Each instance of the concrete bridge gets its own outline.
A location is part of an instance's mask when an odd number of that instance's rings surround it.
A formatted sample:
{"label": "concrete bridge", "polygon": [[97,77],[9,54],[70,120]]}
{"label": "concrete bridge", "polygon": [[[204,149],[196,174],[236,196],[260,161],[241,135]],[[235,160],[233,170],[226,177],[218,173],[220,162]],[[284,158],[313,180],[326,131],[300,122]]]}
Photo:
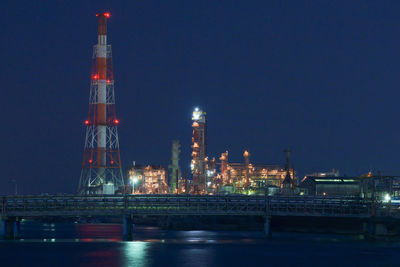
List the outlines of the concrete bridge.
{"label": "concrete bridge", "polygon": [[[312,197],[308,196],[269,196],[255,195],[251,196],[239,195],[170,195],[126,195],[102,196],[98,195],[84,196],[69,195],[39,196],[3,196],[0,203],[2,228],[1,234],[4,238],[11,239],[18,238],[20,230],[19,223],[22,218],[49,217],[123,216],[124,221],[124,235],[128,237],[132,236],[133,226],[133,220],[134,216],[151,215],[159,216],[180,215],[220,215],[261,216],[265,218],[265,235],[270,236],[270,220],[275,216],[290,216],[305,217],[309,216],[324,217],[359,218],[372,222],[381,221],[388,219],[400,221],[400,213],[399,206],[389,203],[379,203],[359,198]],[[376,223],[371,223],[371,233],[375,233]]]}

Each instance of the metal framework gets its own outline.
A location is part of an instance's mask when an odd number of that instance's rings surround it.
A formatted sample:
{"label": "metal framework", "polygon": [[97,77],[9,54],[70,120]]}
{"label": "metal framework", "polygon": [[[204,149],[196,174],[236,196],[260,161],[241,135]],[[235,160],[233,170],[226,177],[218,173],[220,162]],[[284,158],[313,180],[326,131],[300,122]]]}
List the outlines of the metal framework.
{"label": "metal framework", "polygon": [[79,194],[113,194],[119,190],[123,190],[124,184],[121,165],[117,127],[119,122],[116,117],[115,106],[114,81],[113,76],[111,45],[107,45],[106,24],[109,13],[97,14],[99,18],[99,27],[98,44],[94,45],[93,54],[92,70],[89,100],[89,111],[88,120],[85,121],[86,127],[86,131],[84,153],[78,191]]}
{"label": "metal framework", "polygon": [[246,196],[221,196],[199,195],[115,195],[113,196],[12,196],[2,197],[1,205],[1,218],[14,217],[59,216],[77,216],[140,215],[222,215],[261,216],[309,216],[354,218],[389,217],[400,220],[400,212],[397,205],[385,203],[373,203],[369,200],[358,198],[288,197]]}

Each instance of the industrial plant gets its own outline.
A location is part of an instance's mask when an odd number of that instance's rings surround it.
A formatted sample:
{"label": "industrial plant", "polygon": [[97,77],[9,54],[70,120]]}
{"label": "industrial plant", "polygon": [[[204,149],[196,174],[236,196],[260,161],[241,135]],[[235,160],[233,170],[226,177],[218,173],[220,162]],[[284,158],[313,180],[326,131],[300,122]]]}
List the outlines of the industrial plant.
{"label": "industrial plant", "polygon": [[243,162],[229,162],[229,151],[222,152],[218,162],[215,157],[210,158],[207,154],[207,133],[206,112],[196,107],[192,114],[192,149],[190,167],[190,175],[183,175],[179,164],[180,160],[181,146],[178,140],[173,140],[171,152],[171,163],[168,167],[169,173],[166,167],[153,165],[137,165],[135,162],[126,169],[126,188],[125,192],[131,194],[164,194],[168,193],[177,194],[244,194],[248,195],[255,194],[266,194],[273,195],[282,193],[285,186],[287,190],[291,191],[297,181],[295,170],[290,165],[290,151],[286,149],[287,155],[286,165],[255,164],[250,162],[250,152],[246,150],[243,153]]}
{"label": "industrial plant", "polygon": [[326,173],[313,173],[300,180],[290,161],[290,150],[285,148],[286,159],[285,164],[280,165],[252,163],[250,151],[246,150],[233,153],[243,153],[243,162],[229,162],[229,151],[223,151],[220,156],[207,154],[207,113],[198,107],[194,108],[191,118],[192,135],[191,140],[191,153],[190,170],[181,170],[180,166],[181,146],[179,140],[172,140],[171,161],[168,166],[161,166],[155,163],[137,164],[133,161],[123,172],[121,164],[118,135],[117,128],[119,121],[116,116],[113,72],[111,50],[111,46],[107,41],[107,20],[111,15],[107,13],[97,14],[98,20],[98,38],[97,43],[94,47],[89,98],[89,109],[88,118],[84,121],[86,132],[84,149],[78,193],[84,195],[143,194],[199,194],[222,195],[234,194],[247,195],[295,195],[371,197],[371,195],[377,195],[383,198],[399,196],[400,182],[399,177],[367,174],[356,177],[340,176],[339,172],[334,170]]}

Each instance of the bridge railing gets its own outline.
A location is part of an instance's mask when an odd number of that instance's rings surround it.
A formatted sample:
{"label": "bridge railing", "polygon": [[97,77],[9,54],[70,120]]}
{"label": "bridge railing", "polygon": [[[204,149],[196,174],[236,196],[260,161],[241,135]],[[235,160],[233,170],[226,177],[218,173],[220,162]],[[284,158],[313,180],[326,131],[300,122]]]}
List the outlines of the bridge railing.
{"label": "bridge railing", "polygon": [[[2,216],[74,216],[97,215],[139,214],[146,215],[259,215],[292,216],[325,216],[348,217],[367,217],[372,215],[371,202],[358,198],[319,197],[301,196],[276,196],[270,197],[259,195],[252,196],[236,195],[143,195],[87,196],[63,195],[61,196],[3,196],[1,206]],[[386,213],[391,209],[391,215],[396,214],[392,206],[376,204],[377,215]]]}

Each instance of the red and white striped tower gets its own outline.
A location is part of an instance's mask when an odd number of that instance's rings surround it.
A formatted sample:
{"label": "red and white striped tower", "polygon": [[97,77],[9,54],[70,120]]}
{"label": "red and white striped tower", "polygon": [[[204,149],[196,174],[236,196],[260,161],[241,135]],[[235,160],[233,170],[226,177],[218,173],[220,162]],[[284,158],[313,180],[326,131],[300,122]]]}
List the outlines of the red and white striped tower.
{"label": "red and white striped tower", "polygon": [[86,135],[82,168],[78,191],[81,194],[113,194],[124,190],[124,182],[121,167],[120,154],[117,127],[119,122],[116,117],[115,108],[114,85],[111,52],[111,45],[107,45],[107,28],[106,23],[111,14],[108,13],[96,14],[98,18],[98,43],[94,46],[89,103],[89,113],[88,120],[85,121],[86,129]]}

